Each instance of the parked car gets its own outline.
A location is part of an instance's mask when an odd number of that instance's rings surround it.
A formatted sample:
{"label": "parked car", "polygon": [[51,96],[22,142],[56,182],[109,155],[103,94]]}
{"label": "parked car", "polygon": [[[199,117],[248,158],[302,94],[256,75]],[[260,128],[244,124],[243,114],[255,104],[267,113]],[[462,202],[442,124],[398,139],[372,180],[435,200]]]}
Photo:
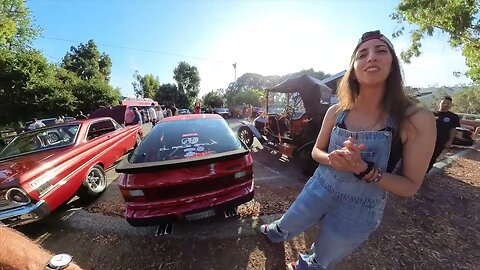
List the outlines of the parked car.
{"label": "parked car", "polygon": [[[38,121],[42,123],[46,126],[52,126],[58,123],[56,118],[46,118],[44,119],[39,119]],[[32,121],[27,121],[25,126],[24,131],[30,131],[30,125],[34,122]],[[64,117],[64,122],[70,122],[75,120],[75,118],[74,117],[70,117],[66,116],[68,117]]]}
{"label": "parked car", "polygon": [[118,184],[126,205],[126,220],[133,226],[161,225],[167,227],[176,221],[185,220],[190,221],[209,217],[226,212],[234,212],[237,206],[251,200],[254,196],[253,159],[248,147],[239,140],[223,118],[214,114],[191,114],[187,115],[170,117],[159,121],[137,148],[130,155],[117,165],[116,170],[120,174],[118,178]]}
{"label": "parked car", "polygon": [[480,115],[476,114],[468,114],[462,113],[458,113],[456,114],[460,117],[460,121],[461,125],[472,130],[473,131],[478,127],[480,127]]}
{"label": "parked car", "polygon": [[473,145],[475,141],[473,137],[473,135],[474,131],[467,127],[457,127],[456,129],[456,133],[454,139],[452,143],[454,145],[468,146],[472,146]]}
{"label": "parked car", "polygon": [[230,113],[228,108],[222,107],[218,108],[215,108],[213,111],[214,114],[217,114],[223,117],[224,118],[228,118],[230,117]]}
{"label": "parked car", "polygon": [[104,117],[106,116],[112,118],[122,125],[126,126],[131,125],[137,125],[134,122],[135,115],[134,108],[138,109],[141,116],[142,123],[146,123],[150,121],[148,114],[145,109],[140,109],[134,106],[120,105],[114,105],[116,106],[102,107],[97,109],[90,114],[90,118]]}
{"label": "parked car", "polygon": [[101,118],[68,122],[23,133],[14,138],[0,153],[0,221],[10,226],[26,224],[43,218],[77,194],[81,197],[94,197],[99,195],[107,186],[105,170],[129,150],[139,143],[142,137],[141,126],[137,125],[124,128],[113,119],[105,117]]}
{"label": "parked car", "polygon": [[209,106],[205,107],[201,107],[201,113],[204,114],[206,113],[209,114],[213,113],[213,109]]}
{"label": "parked car", "polygon": [[188,109],[179,109],[177,113],[178,115],[182,115],[191,114],[190,110]]}
{"label": "parked car", "polygon": [[7,129],[5,130],[1,130],[0,133],[0,148],[6,146],[17,134],[17,132],[15,130],[11,129]]}

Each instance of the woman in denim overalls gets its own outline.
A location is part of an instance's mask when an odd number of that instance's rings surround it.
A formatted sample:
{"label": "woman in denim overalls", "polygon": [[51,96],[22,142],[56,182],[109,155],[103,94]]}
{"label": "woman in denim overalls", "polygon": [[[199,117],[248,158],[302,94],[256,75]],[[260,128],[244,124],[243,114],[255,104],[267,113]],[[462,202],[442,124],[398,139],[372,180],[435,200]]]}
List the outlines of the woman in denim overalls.
{"label": "woman in denim overalls", "polygon": [[[312,151],[312,156],[320,165],[286,213],[278,220],[270,224],[261,225],[261,231],[273,242],[285,241],[301,233],[316,223],[321,222],[321,228],[309,254],[301,255],[296,263],[288,265],[287,269],[330,269],[336,263],[365,241],[381,222],[388,192],[405,197],[413,196],[422,184],[433,150],[436,131],[434,115],[429,111],[416,107],[405,93],[398,59],[390,41],[378,31],[366,32],[359,41],[352,55],[350,68],[343,78],[338,91],[340,102],[330,108],[327,112],[315,145]],[[400,159],[403,161],[399,175],[392,173]]]}

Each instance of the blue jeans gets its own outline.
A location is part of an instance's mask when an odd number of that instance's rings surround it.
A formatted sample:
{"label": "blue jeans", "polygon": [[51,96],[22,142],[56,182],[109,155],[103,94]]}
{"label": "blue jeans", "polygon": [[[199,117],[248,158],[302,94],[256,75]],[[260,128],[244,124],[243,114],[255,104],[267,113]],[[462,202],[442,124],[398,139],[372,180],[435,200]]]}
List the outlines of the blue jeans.
{"label": "blue jeans", "polygon": [[[372,183],[367,183],[358,179],[350,172],[339,172],[328,166],[320,165],[304,187],[302,191],[287,211],[280,219],[268,225],[267,237],[273,242],[279,242],[288,240],[303,232],[316,223],[320,223],[321,227],[309,254],[299,256],[299,260],[297,264],[297,269],[330,269],[333,265],[346,256],[367,239],[372,232],[377,229],[381,221],[386,200],[387,193]],[[388,163],[392,134],[384,131],[369,131],[353,133],[336,126],[332,130],[329,147],[329,152],[342,147],[344,141],[351,137],[355,137],[356,143],[366,143],[366,149],[362,153],[362,159],[374,162],[376,167],[385,172]]]}
{"label": "blue jeans", "polygon": [[[365,205],[359,202],[347,203],[343,203],[333,194],[324,187],[320,177],[324,167],[319,167],[314,174],[309,180],[300,194],[284,215],[278,220],[269,225],[268,238],[273,242],[279,242],[288,240],[303,232],[315,224],[319,222],[322,226],[309,255],[300,255],[298,269],[326,269],[327,269],[346,256],[357,247],[366,240],[369,235],[379,226],[382,216],[384,204],[380,203],[376,205]],[[309,266],[306,268],[302,268],[302,265]],[[281,231],[277,231],[277,226]]]}

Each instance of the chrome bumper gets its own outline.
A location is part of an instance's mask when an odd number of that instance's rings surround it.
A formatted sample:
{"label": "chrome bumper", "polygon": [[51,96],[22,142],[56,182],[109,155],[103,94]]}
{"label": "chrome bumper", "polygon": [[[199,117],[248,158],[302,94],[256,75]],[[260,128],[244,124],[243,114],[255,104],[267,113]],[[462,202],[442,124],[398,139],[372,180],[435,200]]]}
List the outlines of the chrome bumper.
{"label": "chrome bumper", "polygon": [[13,227],[14,226],[22,225],[36,221],[41,219],[48,215],[50,212],[47,205],[44,201],[40,201],[35,204],[30,204],[11,209],[0,211],[0,222],[5,224],[5,225]]}

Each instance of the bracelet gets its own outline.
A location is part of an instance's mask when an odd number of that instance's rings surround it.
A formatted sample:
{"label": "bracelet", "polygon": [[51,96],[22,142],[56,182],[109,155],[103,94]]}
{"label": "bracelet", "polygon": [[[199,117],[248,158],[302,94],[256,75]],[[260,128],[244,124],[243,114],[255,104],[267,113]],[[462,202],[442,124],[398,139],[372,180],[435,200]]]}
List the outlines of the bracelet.
{"label": "bracelet", "polygon": [[368,174],[363,178],[361,179],[368,183],[370,182],[376,177],[378,173],[378,169],[374,167],[370,173]]}
{"label": "bracelet", "polygon": [[379,169],[378,172],[375,178],[371,180],[371,183],[376,183],[380,181],[383,176],[383,174]]}
{"label": "bracelet", "polygon": [[368,174],[369,174],[372,169],[373,169],[374,163],[369,161],[366,161],[367,165],[367,169],[362,172],[358,174],[354,174],[358,179],[362,179]]}

